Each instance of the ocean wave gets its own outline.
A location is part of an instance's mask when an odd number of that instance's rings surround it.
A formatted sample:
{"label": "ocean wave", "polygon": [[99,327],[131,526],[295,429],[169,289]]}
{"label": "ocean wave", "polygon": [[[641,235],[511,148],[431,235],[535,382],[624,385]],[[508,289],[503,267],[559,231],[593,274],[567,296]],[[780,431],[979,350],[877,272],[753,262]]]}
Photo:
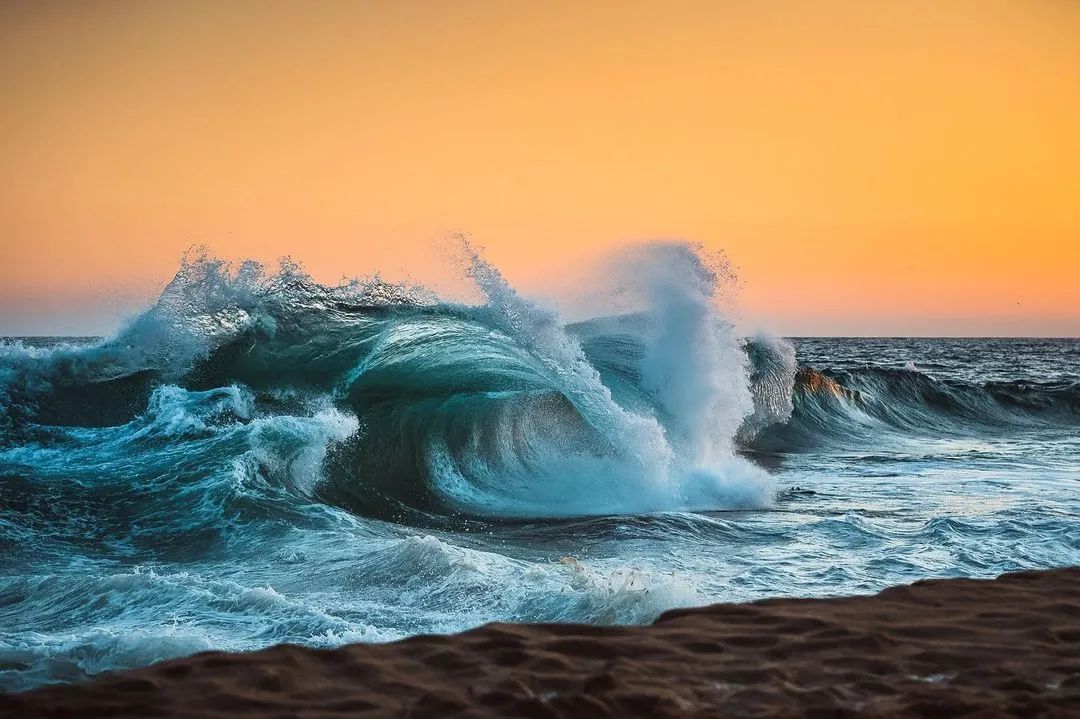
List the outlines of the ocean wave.
{"label": "ocean wave", "polygon": [[12,465],[48,464],[48,452],[61,447],[68,469],[124,461],[134,450],[149,471],[183,447],[188,455],[214,451],[229,459],[233,475],[259,478],[363,515],[422,525],[450,517],[547,517],[766,506],[774,493],[766,472],[739,456],[848,444],[883,446],[891,436],[961,435],[1080,421],[1080,388],[1075,381],[997,381],[980,385],[936,378],[915,368],[862,367],[833,370],[798,365],[791,343],[766,336],[740,339],[716,299],[730,280],[727,268],[683,243],[658,243],[626,252],[607,272],[624,310],[571,324],[524,297],[472,248],[462,245],[462,265],[485,299],[477,306],[442,301],[422,287],[367,278],[332,287],[321,286],[288,261],[274,274],[249,261],[235,268],[206,255],[190,255],[156,304],[111,338],[86,346],[62,345],[45,350],[14,342],[0,346],[0,450]]}
{"label": "ocean wave", "polygon": [[744,443],[745,449],[769,451],[798,451],[829,446],[888,447],[891,442],[904,437],[990,437],[1073,426],[1080,424],[1080,383],[1069,380],[1036,381],[1024,380],[977,383],[953,379],[942,380],[913,367],[893,368],[875,366],[838,370],[819,370],[801,365],[796,372],[792,398],[792,411],[788,421],[771,424]]}
{"label": "ocean wave", "polygon": [[[570,324],[521,295],[478,252],[463,244],[461,263],[485,300],[475,306],[443,301],[422,287],[367,278],[332,287],[319,285],[289,261],[273,274],[251,261],[234,268],[207,255],[191,254],[156,303],[113,337],[87,346],[61,345],[45,350],[13,342],[0,346],[0,451],[10,466],[41,474],[61,458],[67,472],[126,464],[115,476],[149,475],[181,453],[192,461],[191,472],[259,481],[366,516],[426,525],[452,518],[555,517],[768,506],[775,491],[765,471],[739,455],[800,451],[831,445],[887,448],[890,438],[909,436],[964,436],[1051,425],[1075,425],[1080,419],[1080,385],[1071,380],[970,383],[938,379],[914,366],[820,369],[798,364],[790,342],[766,336],[740,339],[716,298],[730,281],[729,269],[684,243],[657,243],[626,252],[605,272],[622,311]],[[217,489],[209,506],[223,506]]]}
{"label": "ocean wave", "polygon": [[[0,355],[4,444],[17,454],[58,428],[67,443],[95,443],[98,463],[130,453],[139,441],[148,468],[185,446],[189,455],[243,435],[232,453],[239,472],[252,471],[363,515],[416,523],[449,516],[515,517],[629,513],[670,509],[763,506],[772,500],[768,474],[736,455],[736,437],[747,418],[764,425],[772,410],[754,387],[747,350],[715,298],[729,276],[688,244],[659,243],[630,251],[616,263],[627,280],[617,291],[637,303],[633,311],[572,325],[524,297],[472,248],[462,245],[462,265],[486,300],[478,306],[444,302],[422,288],[370,279],[326,288],[289,262],[274,274],[249,261],[235,268],[205,255],[190,255],[156,304],[113,337],[87,347],[59,347],[47,352],[9,344]],[[80,454],[64,451],[69,464]]]}

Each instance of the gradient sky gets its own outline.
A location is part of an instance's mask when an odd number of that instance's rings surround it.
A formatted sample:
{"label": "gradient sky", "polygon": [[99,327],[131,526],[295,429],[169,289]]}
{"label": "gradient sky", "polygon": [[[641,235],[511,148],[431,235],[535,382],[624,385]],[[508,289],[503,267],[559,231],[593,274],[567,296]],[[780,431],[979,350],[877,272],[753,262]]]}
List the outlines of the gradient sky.
{"label": "gradient sky", "polygon": [[223,257],[272,259],[290,253],[323,281],[376,270],[423,280],[443,271],[432,241],[454,230],[467,231],[516,285],[538,290],[613,247],[644,238],[685,238],[726,250],[740,271],[744,325],[787,334],[1080,335],[1080,4],[1071,0],[832,1],[738,0],[639,2],[388,1],[350,2],[66,2],[9,0],[0,4],[0,334],[98,333],[169,280],[185,248],[201,242]]}

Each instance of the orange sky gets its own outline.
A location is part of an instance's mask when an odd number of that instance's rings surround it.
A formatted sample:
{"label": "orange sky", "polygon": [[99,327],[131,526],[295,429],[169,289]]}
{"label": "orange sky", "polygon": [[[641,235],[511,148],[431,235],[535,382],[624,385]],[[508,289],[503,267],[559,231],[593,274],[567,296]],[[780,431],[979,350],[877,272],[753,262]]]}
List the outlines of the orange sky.
{"label": "orange sky", "polygon": [[457,229],[468,232],[515,284],[536,290],[605,249],[644,238],[688,238],[727,251],[740,270],[745,325],[791,334],[1080,334],[1080,4],[1069,0],[834,1],[714,0],[707,2],[448,2],[59,2],[28,0],[0,4],[0,333],[100,332],[171,275],[184,248],[200,242],[231,258],[294,255],[320,280],[380,270],[425,279],[441,272],[431,241]]}

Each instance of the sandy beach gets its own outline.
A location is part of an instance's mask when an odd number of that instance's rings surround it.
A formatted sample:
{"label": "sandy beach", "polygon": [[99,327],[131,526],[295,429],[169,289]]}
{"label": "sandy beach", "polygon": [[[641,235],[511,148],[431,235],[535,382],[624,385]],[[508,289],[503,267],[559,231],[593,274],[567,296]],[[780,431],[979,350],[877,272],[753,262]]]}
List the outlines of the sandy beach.
{"label": "sandy beach", "polygon": [[286,645],[246,654],[204,653],[134,671],[106,674],[84,684],[55,686],[0,698],[0,715],[32,717],[383,716],[436,717],[463,716],[580,717],[595,716],[922,717],[989,716],[1047,717],[1080,716],[1080,568],[1008,574],[994,580],[931,580],[886,590],[875,596],[832,599],[781,599],[672,611],[645,627],[492,624],[459,635],[418,637],[394,643],[318,650]]}

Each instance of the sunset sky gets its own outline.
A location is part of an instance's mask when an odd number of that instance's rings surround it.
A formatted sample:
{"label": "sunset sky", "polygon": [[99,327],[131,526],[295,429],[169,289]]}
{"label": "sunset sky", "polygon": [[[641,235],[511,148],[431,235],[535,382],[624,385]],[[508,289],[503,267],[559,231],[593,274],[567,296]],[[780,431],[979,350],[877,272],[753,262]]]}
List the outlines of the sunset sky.
{"label": "sunset sky", "polygon": [[628,1],[66,2],[8,0],[0,5],[0,334],[100,333],[113,327],[171,277],[185,248],[202,243],[225,258],[293,256],[321,281],[374,272],[425,280],[445,270],[432,243],[454,231],[466,231],[516,286],[541,293],[618,245],[653,238],[684,238],[725,250],[739,269],[743,326],[786,334],[954,335],[1080,335],[1080,4],[1072,0]]}

